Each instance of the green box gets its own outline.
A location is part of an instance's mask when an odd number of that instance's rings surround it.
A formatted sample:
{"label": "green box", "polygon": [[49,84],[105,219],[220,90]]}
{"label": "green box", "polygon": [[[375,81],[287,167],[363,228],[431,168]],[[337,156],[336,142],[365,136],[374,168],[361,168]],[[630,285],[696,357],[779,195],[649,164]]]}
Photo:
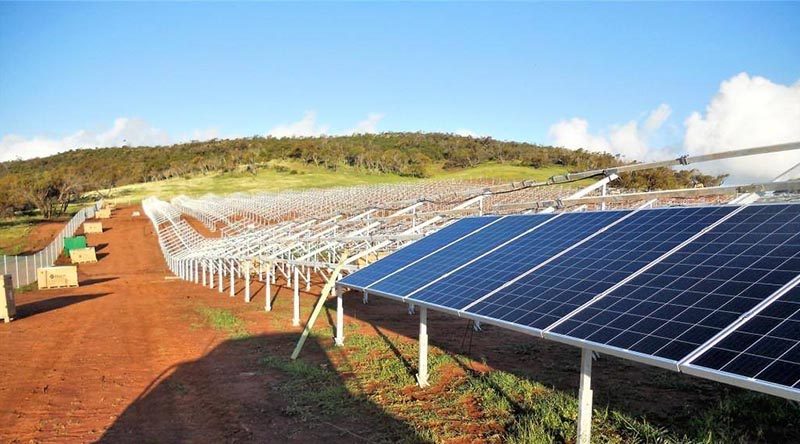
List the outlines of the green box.
{"label": "green box", "polygon": [[87,247],[87,242],[85,236],[79,235],[81,236],[67,237],[64,240],[64,250],[68,255],[70,251],[74,249],[85,248]]}

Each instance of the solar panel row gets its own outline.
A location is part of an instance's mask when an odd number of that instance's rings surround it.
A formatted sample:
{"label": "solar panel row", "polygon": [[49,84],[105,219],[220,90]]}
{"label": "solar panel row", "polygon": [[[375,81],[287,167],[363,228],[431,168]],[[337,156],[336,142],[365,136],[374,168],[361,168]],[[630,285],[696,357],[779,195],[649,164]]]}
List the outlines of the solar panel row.
{"label": "solar panel row", "polygon": [[[772,303],[770,297],[800,274],[800,204],[777,205],[727,206],[582,213],[505,217],[481,224],[478,217],[470,221],[476,227],[471,233],[454,232],[404,253],[428,237],[342,280],[344,287],[360,282],[362,288],[424,305],[456,311],[463,316],[541,334],[549,338],[675,369],[691,354],[725,333],[751,309],[770,303],[767,308],[690,363],[699,372],[722,372],[772,384],[781,384],[800,395],[796,387],[800,379],[800,326],[798,293],[793,290]],[[381,267],[379,271],[361,275],[374,267]],[[405,257],[387,261],[401,252]]]}

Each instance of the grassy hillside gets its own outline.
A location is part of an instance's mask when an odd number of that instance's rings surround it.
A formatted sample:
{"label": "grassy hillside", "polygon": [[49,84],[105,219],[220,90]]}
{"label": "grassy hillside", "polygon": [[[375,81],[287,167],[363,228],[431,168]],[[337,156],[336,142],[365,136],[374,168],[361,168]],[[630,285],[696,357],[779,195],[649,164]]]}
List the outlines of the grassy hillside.
{"label": "grassy hillside", "polygon": [[[213,173],[124,186],[109,190],[112,197],[117,198],[124,202],[137,202],[148,196],[155,196],[166,199],[183,194],[190,196],[201,196],[209,193],[220,194],[227,194],[239,192],[272,192],[276,191],[372,184],[413,182],[421,179],[386,173],[374,173],[351,167],[339,167],[336,171],[295,161],[273,161],[253,172],[244,171],[223,173]],[[458,170],[447,170],[438,165],[430,168],[428,175],[433,179],[495,179],[503,181],[527,180],[544,180],[553,175],[564,173],[566,168],[553,167],[536,169],[519,165],[488,163],[474,167]]]}

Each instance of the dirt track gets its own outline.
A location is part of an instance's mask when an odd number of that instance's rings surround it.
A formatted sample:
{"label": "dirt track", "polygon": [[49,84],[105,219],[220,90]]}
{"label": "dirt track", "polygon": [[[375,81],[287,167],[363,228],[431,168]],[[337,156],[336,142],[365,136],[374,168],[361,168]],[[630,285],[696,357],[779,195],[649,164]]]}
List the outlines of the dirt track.
{"label": "dirt track", "polygon": [[268,392],[271,376],[260,372],[252,348],[230,344],[224,334],[203,326],[196,309],[201,296],[208,305],[241,305],[240,297],[234,300],[169,277],[147,218],[130,218],[131,209],[118,210],[103,234],[89,235],[89,244],[98,246],[99,263],[80,265],[80,288],[31,292],[18,295],[18,319],[0,328],[0,442],[60,441],[81,442],[105,439],[112,441],[180,441],[285,440],[292,430],[280,421],[282,404]]}

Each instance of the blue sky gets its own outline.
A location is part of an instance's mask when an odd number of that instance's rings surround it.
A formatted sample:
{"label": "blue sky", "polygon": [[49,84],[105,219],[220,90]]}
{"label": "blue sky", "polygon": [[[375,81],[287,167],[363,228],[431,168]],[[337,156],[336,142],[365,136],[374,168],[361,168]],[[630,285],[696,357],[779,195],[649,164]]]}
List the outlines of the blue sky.
{"label": "blue sky", "polygon": [[553,124],[579,118],[588,123],[590,134],[610,143],[614,130],[633,120],[641,125],[660,104],[668,105],[668,116],[646,138],[647,148],[684,146],[685,121],[695,110],[703,115],[725,81],[741,73],[792,90],[800,78],[800,4],[796,3],[426,3],[243,3],[98,4],[0,3],[0,136],[13,141],[61,139],[82,130],[93,135],[109,131],[117,118],[135,119],[139,128],[170,141],[205,135],[227,136],[263,134],[306,118],[313,132],[346,133],[372,113],[373,119],[365,124],[369,130],[459,131],[499,138],[548,143],[564,139],[553,135]]}

